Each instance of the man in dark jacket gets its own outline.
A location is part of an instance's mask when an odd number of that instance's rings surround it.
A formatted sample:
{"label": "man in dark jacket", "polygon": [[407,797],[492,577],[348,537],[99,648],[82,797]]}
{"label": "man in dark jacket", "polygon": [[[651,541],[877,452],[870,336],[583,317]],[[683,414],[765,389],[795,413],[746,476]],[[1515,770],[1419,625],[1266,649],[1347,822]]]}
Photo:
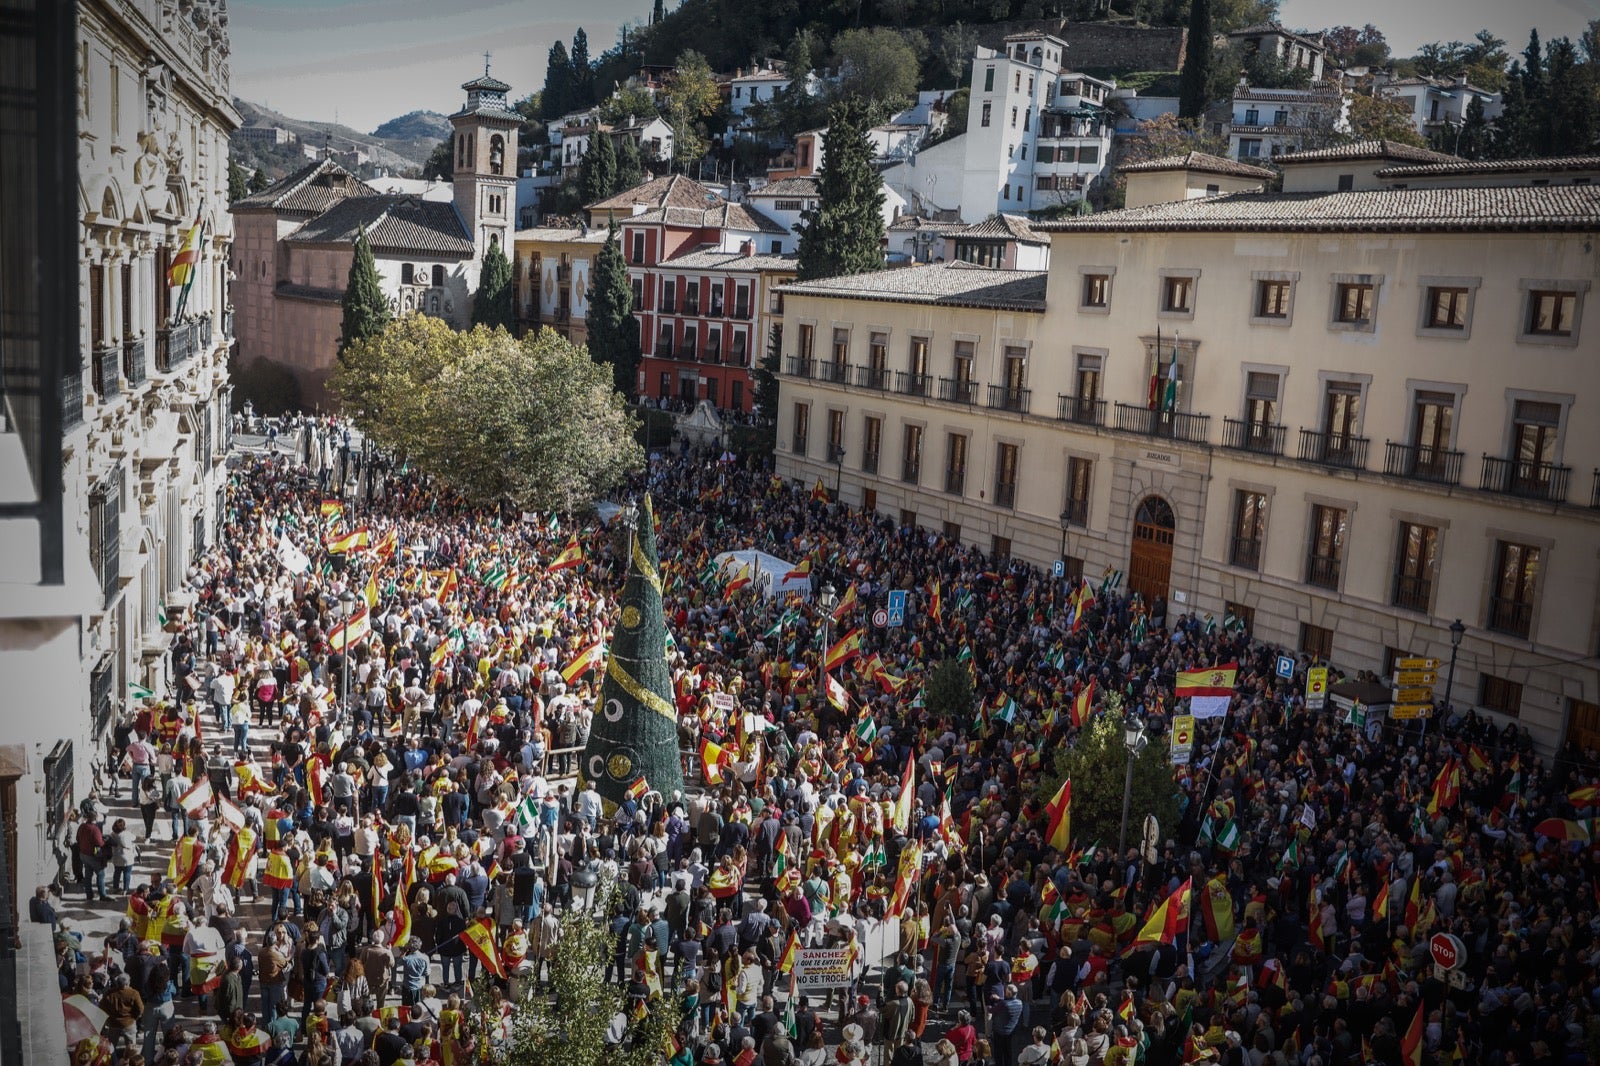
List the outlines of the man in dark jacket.
{"label": "man in dark jacket", "polygon": [[245,991],[243,986],[241,960],[229,950],[226,971],[218,988],[213,997],[213,1004],[217,1013],[223,1024],[228,1024],[232,1019],[234,1011],[245,1006]]}

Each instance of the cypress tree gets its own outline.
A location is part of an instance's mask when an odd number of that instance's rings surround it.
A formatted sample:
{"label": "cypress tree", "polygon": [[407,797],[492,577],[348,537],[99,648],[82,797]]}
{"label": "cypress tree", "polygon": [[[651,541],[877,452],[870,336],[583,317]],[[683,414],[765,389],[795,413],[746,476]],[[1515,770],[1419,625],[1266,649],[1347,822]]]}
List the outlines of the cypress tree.
{"label": "cypress tree", "polygon": [[1197,118],[1201,116],[1209,102],[1207,98],[1213,63],[1212,48],[1212,26],[1210,0],[1191,0],[1188,34],[1179,89],[1179,117],[1184,118]]}
{"label": "cypress tree", "polygon": [[228,165],[228,177],[229,203],[236,202],[248,194],[248,179],[243,170],[236,161],[230,157]]}
{"label": "cypress tree", "polygon": [[639,325],[632,311],[632,291],[614,220],[609,224],[607,240],[598,254],[592,276],[587,317],[589,351],[594,359],[611,365],[616,390],[631,400],[637,389],[637,374],[640,357]]}
{"label": "cypress tree", "polygon": [[339,352],[340,358],[354,344],[383,332],[391,320],[390,305],[382,292],[373,254],[364,232],[358,233],[354,254],[342,303],[343,311]]}
{"label": "cypress tree", "polygon": [[624,136],[616,151],[615,177],[612,183],[611,194],[633,188],[644,180],[644,171],[638,144],[629,136]]}
{"label": "cypress tree", "polygon": [[651,26],[662,22],[665,17],[665,9],[664,0],[654,0],[651,21]]}
{"label": "cypress tree", "polygon": [[587,35],[585,29],[579,27],[573,39],[570,54],[572,97],[572,108],[586,107],[594,103],[594,71],[590,61]]}
{"label": "cypress tree", "polygon": [[853,98],[834,106],[830,114],[826,153],[819,177],[819,206],[804,214],[799,227],[798,276],[802,279],[849,275],[880,269],[883,262],[884,221],[882,215],[883,196],[880,179],[873,165],[873,151],[867,139],[867,108],[861,100]]}
{"label": "cypress tree", "polygon": [[607,198],[614,191],[617,169],[617,161],[615,148],[608,133],[595,128],[590,136],[589,147],[580,164],[579,185],[582,201],[585,206]]}
{"label": "cypress tree", "polygon": [[258,167],[251,178],[249,184],[249,191],[252,193],[258,192],[268,187],[271,183],[265,173],[263,168]]}
{"label": "cypress tree", "polygon": [[509,262],[497,241],[493,241],[484,257],[480,277],[480,284],[473,304],[472,323],[493,328],[500,327],[514,334],[511,270]]}
{"label": "cypress tree", "polygon": [[547,72],[540,100],[540,115],[547,120],[557,119],[571,109],[572,93],[572,66],[564,43],[558,39],[551,47],[548,54]]}

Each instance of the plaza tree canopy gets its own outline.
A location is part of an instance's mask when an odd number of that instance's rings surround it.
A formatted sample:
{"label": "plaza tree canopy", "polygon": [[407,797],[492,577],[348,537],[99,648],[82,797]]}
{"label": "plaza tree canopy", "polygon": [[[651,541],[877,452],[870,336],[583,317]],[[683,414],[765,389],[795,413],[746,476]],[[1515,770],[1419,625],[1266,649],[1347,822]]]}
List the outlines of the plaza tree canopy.
{"label": "plaza tree canopy", "polygon": [[644,457],[634,438],[635,424],[612,385],[611,369],[592,360],[587,351],[546,330],[518,341],[502,330],[454,331],[443,321],[417,313],[393,322],[384,332],[351,346],[329,382],[363,433],[422,472],[436,476],[476,504],[508,503],[523,509],[581,509],[639,468]]}

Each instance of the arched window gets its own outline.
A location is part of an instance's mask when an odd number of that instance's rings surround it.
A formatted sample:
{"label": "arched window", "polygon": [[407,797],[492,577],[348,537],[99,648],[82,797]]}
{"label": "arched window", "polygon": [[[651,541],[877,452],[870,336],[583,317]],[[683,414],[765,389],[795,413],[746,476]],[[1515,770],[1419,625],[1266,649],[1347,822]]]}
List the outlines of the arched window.
{"label": "arched window", "polygon": [[1170,505],[1163,497],[1151,495],[1142,500],[1137,510],[1135,520],[1137,524],[1153,526],[1165,530],[1175,530],[1175,517]]}

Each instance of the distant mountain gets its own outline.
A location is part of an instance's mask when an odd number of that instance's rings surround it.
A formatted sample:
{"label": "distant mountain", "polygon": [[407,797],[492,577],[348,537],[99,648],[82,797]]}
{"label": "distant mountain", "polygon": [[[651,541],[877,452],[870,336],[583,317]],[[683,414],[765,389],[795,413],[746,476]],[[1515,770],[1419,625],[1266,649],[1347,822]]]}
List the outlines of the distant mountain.
{"label": "distant mountain", "polygon": [[416,141],[421,140],[436,143],[451,133],[451,127],[448,119],[439,113],[419,110],[387,121],[374,130],[372,136],[384,140]]}
{"label": "distant mountain", "polygon": [[250,172],[260,166],[273,181],[293,171],[307,159],[303,149],[321,150],[325,145],[338,154],[358,150],[366,154],[368,163],[358,169],[368,176],[377,167],[397,175],[418,171],[449,127],[446,119],[430,112],[417,111],[384,124],[372,134],[363,133],[342,124],[297,119],[258,104],[235,98],[234,103],[247,126],[278,127],[288,132],[294,140],[285,145],[264,145],[235,134],[230,143],[230,155]]}

